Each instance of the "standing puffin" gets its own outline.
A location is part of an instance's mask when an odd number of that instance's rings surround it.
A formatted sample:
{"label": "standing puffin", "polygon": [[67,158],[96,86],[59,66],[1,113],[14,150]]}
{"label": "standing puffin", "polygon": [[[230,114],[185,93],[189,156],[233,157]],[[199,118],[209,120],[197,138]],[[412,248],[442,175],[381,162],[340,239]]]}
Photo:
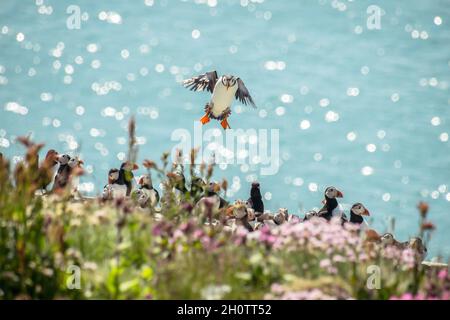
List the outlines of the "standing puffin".
{"label": "standing puffin", "polygon": [[67,186],[70,176],[71,168],[68,164],[71,158],[69,155],[65,154],[57,156],[57,160],[59,163],[59,167],[55,176],[52,190],[55,191],[59,191]]}
{"label": "standing puffin", "polygon": [[154,207],[159,203],[160,197],[158,192],[153,186],[152,180],[150,174],[145,174],[140,177],[138,183],[140,188],[136,191],[137,195],[137,200],[140,206],[144,208],[149,206]]}
{"label": "standing puffin", "polygon": [[102,198],[105,200],[111,200],[117,198],[122,198],[126,196],[127,188],[125,184],[120,184],[118,183],[119,177],[119,169],[114,168],[109,170],[108,175],[108,184],[104,186],[104,189],[102,194]]}
{"label": "standing puffin", "polygon": [[262,200],[262,196],[260,190],[260,184],[257,182],[253,182],[252,185],[250,193],[250,197],[247,202],[249,207],[255,210],[255,212],[257,215],[265,213],[264,212],[264,204]]}
{"label": "standing puffin", "polygon": [[59,163],[58,160],[58,156],[59,156],[58,152],[53,149],[49,149],[47,153],[44,160],[42,162],[39,167],[41,171],[45,176],[41,183],[41,187],[46,193],[47,189],[47,188],[54,179],[56,174]]}
{"label": "standing puffin", "polygon": [[319,216],[317,211],[313,210],[309,210],[311,211],[306,212],[303,221],[311,220],[311,219]]}
{"label": "standing puffin", "polygon": [[220,197],[218,193],[220,190],[220,186],[218,183],[214,182],[210,182],[209,186],[204,196],[197,202],[195,206],[200,208],[205,205],[205,201],[209,201],[209,203],[213,209],[217,211],[218,210],[228,205],[227,201]]}
{"label": "standing puffin", "polygon": [[121,185],[125,185],[126,187],[126,196],[130,196],[132,189],[132,183],[134,176],[134,175],[132,171],[139,169],[138,165],[129,161],[127,161],[122,163],[120,168],[119,171],[119,175],[117,183]]}
{"label": "standing puffin", "polygon": [[346,216],[344,214],[343,218],[342,216],[343,222],[348,222],[360,225],[362,227],[367,227],[367,224],[364,219],[363,216],[370,216],[370,212],[360,203],[356,203],[351,207],[350,212],[350,218],[348,221]]}
{"label": "standing puffin", "polygon": [[73,174],[75,169],[78,168],[78,169],[82,169],[82,165],[84,164],[83,160],[79,159],[76,155],[75,157],[71,157],[71,159],[69,160],[67,165],[70,167],[70,179],[71,191],[73,192],[77,192],[78,190],[79,178],[79,174],[77,173]]}
{"label": "standing puffin", "polygon": [[332,186],[326,188],[324,195],[325,199],[321,202],[325,203],[323,207],[318,213],[319,216],[329,221],[333,217],[342,217],[343,213],[343,209],[338,203],[336,198],[342,198],[343,196],[342,192]]}
{"label": "standing puffin", "polygon": [[205,105],[205,115],[200,120],[203,125],[207,123],[212,119],[220,120],[222,126],[225,130],[230,127],[227,120],[231,113],[231,106],[234,99],[238,100],[245,105],[250,104],[253,108],[257,108],[249,92],[241,79],[231,75],[225,75],[218,77],[217,71],[212,71],[183,81],[183,85],[193,91],[202,91],[206,89],[212,94],[210,102]]}

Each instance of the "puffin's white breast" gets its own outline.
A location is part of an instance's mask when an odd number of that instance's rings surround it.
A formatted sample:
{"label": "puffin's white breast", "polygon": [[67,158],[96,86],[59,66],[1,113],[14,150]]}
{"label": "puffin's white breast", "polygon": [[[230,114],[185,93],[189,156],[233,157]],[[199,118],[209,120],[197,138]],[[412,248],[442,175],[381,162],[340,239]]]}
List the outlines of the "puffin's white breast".
{"label": "puffin's white breast", "polygon": [[145,203],[149,200],[152,207],[154,207],[157,203],[157,199],[155,190],[151,189],[153,190],[145,189],[146,188],[142,189],[141,189],[143,197],[141,198],[144,203]]}
{"label": "puffin's white breast", "polygon": [[344,209],[342,205],[340,204],[339,203],[335,209],[333,209],[332,213],[332,217],[339,217],[341,218],[344,214]]}
{"label": "puffin's white breast", "polygon": [[113,184],[109,186],[111,186],[111,190],[112,196],[113,198],[117,198],[126,197],[127,188],[126,185]]}
{"label": "puffin's white breast", "polygon": [[222,114],[222,112],[231,106],[238,88],[238,85],[236,84],[232,87],[227,88],[227,87],[223,85],[221,81],[218,81],[215,86],[212,96],[211,101],[213,103],[213,107],[212,112],[214,116],[218,116]]}

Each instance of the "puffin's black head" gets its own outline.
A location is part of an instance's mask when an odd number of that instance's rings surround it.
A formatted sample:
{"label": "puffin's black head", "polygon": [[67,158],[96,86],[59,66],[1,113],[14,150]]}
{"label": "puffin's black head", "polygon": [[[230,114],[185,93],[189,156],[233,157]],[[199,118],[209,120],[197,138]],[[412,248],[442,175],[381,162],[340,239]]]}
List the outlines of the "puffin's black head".
{"label": "puffin's black head", "polygon": [[217,194],[220,190],[220,185],[216,182],[210,182],[208,187],[207,192],[209,196]]}
{"label": "puffin's black head", "polygon": [[253,198],[261,198],[262,196],[261,197],[260,187],[260,183],[258,182],[253,182],[252,185],[250,193],[250,196]]}
{"label": "puffin's black head", "polygon": [[382,243],[382,244],[387,245],[392,245],[395,241],[395,240],[394,236],[390,233],[386,233],[382,235],[380,239]]}
{"label": "puffin's black head", "polygon": [[64,155],[60,155],[57,157],[57,161],[62,165],[67,165],[71,158],[68,154],[62,154]]}
{"label": "puffin's black head", "polygon": [[148,174],[143,174],[139,179],[139,180],[138,184],[143,187],[149,188],[149,189],[153,188],[152,180],[150,175]]}
{"label": "puffin's black head", "polygon": [[330,186],[326,188],[324,193],[325,197],[325,198],[329,199],[342,198],[343,196],[342,192],[335,188],[336,187]]}
{"label": "puffin's black head", "polygon": [[312,210],[310,211],[309,211],[305,213],[305,217],[304,220],[308,220],[314,217],[317,217],[318,215],[318,213],[316,211]]}
{"label": "puffin's black head", "polygon": [[108,175],[108,182],[111,184],[117,181],[119,177],[119,170],[117,168],[113,168],[109,170]]}
{"label": "puffin's black head", "polygon": [[120,169],[131,172],[132,171],[139,169],[139,166],[135,163],[129,162],[131,161],[127,161],[122,163]]}
{"label": "puffin's black head", "polygon": [[196,177],[196,176],[192,178],[191,183],[191,189],[194,188],[195,190],[199,190],[203,189],[206,185],[206,182],[200,177]]}
{"label": "puffin's black head", "polygon": [[221,80],[222,84],[228,88],[231,87],[235,86],[237,82],[237,78],[231,75],[224,75]]}
{"label": "puffin's black head", "polygon": [[77,157],[72,157],[68,162],[69,167],[73,168],[72,169],[76,167],[80,167],[84,164],[83,160],[82,160]]}
{"label": "puffin's black head", "polygon": [[355,203],[351,208],[351,212],[356,215],[361,216],[370,216],[370,212],[360,203]]}

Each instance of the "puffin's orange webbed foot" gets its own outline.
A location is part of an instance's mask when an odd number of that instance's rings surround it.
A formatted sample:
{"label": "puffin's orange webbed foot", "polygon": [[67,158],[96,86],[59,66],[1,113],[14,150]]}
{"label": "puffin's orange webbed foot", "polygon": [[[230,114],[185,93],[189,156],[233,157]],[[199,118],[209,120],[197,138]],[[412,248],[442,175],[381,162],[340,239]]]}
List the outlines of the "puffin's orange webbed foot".
{"label": "puffin's orange webbed foot", "polygon": [[221,123],[222,126],[225,131],[227,128],[230,129],[231,129],[231,128],[227,120],[227,118],[226,118],[222,120]]}
{"label": "puffin's orange webbed foot", "polygon": [[200,120],[202,124],[203,125],[209,122],[210,120],[209,115],[207,112]]}

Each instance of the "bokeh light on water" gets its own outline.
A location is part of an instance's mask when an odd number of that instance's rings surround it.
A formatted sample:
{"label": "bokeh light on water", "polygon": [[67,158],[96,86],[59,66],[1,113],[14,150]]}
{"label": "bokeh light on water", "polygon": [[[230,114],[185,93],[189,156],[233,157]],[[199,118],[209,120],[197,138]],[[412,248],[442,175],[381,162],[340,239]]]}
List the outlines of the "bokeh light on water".
{"label": "bokeh light on water", "polygon": [[[81,189],[94,195],[105,183],[107,169],[118,166],[126,156],[127,121],[132,114],[136,115],[140,159],[157,158],[175,144],[169,138],[174,129],[183,128],[193,131],[193,121],[201,117],[208,94],[193,93],[181,87],[180,82],[188,76],[215,69],[220,73],[232,73],[242,77],[258,105],[256,111],[235,103],[230,121],[231,128],[280,129],[280,156],[282,163],[279,173],[273,176],[259,176],[258,165],[224,165],[218,168],[216,178],[227,177],[231,186],[228,195],[232,198],[247,198],[249,181],[260,179],[267,208],[287,207],[293,212],[301,212],[319,206],[324,188],[333,184],[344,191],[344,205],[360,201],[373,213],[375,227],[382,232],[387,226],[389,216],[395,216],[399,239],[405,239],[416,231],[418,222],[415,204],[422,199],[430,202],[432,219],[438,228],[432,243],[431,252],[450,255],[450,236],[446,231],[450,226],[450,144],[449,140],[450,102],[449,90],[450,72],[450,1],[399,1],[379,0],[369,3],[382,7],[381,30],[369,30],[366,25],[368,4],[364,1],[191,0],[95,1],[3,0],[0,9],[0,151],[19,162],[23,151],[15,142],[16,136],[31,133],[33,138],[61,151],[80,155],[85,161],[88,174],[82,179]],[[80,8],[80,29],[68,29],[66,24],[70,4]],[[249,154],[237,151],[235,157],[246,159]],[[235,151],[221,149],[225,157]],[[211,122],[207,127],[219,127],[219,123]]]}

